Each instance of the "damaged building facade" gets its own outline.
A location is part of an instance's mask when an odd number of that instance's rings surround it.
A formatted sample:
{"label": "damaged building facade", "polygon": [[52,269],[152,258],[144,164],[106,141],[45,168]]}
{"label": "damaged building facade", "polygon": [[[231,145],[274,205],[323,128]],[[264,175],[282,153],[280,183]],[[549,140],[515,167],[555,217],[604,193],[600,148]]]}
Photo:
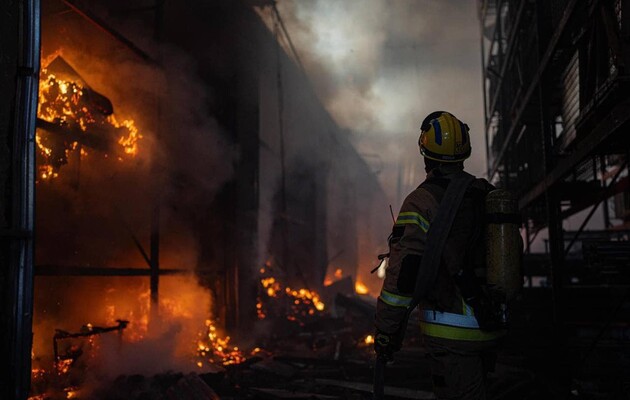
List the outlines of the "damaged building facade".
{"label": "damaged building facade", "polygon": [[[107,2],[41,1],[28,3],[29,7],[3,10],[3,43],[13,58],[3,59],[3,108],[3,154],[10,154],[3,170],[3,266],[2,312],[4,353],[12,356],[2,360],[2,398],[24,398],[29,389],[30,364],[52,357],[54,333],[54,362],[72,359],[78,350],[61,350],[63,342],[112,331],[133,342],[134,335],[146,335],[156,315],[205,316],[210,339],[216,326],[248,341],[263,313],[262,297],[282,281],[282,290],[317,309],[326,307],[315,293],[322,290],[327,275],[349,276],[368,285],[377,252],[384,250],[390,216],[384,194],[373,172],[353,147],[348,133],[341,130],[322,106],[306,76],[273,3],[211,1],[194,4]],[[41,60],[18,58],[41,54]],[[37,40],[41,22],[41,47]],[[24,76],[31,87],[22,87]],[[22,11],[19,21],[12,16]],[[39,98],[35,86],[39,77]]]}

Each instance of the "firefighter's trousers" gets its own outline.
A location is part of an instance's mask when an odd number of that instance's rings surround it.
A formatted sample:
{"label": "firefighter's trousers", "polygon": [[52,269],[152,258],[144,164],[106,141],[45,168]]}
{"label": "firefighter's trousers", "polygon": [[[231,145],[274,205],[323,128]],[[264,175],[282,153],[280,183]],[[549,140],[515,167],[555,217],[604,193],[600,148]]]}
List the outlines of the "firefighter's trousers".
{"label": "firefighter's trousers", "polygon": [[488,372],[493,370],[496,357],[496,341],[464,341],[443,339],[427,336],[423,336],[424,341],[430,361],[434,393],[439,400],[486,400],[486,377]]}

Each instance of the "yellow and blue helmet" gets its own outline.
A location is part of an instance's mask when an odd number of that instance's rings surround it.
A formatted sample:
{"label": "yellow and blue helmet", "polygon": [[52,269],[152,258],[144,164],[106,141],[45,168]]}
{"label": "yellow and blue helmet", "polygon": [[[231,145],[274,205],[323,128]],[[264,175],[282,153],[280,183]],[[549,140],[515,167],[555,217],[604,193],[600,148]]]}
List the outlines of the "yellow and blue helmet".
{"label": "yellow and blue helmet", "polygon": [[428,115],[422,123],[419,141],[420,152],[422,156],[440,162],[461,162],[470,156],[471,152],[471,146],[468,126],[449,113],[444,111],[437,111]]}

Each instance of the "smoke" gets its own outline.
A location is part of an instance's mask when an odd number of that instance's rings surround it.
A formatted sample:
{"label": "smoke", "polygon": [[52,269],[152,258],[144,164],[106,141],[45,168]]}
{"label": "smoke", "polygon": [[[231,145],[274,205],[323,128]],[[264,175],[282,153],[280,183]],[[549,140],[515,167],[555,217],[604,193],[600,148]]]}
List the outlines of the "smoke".
{"label": "smoke", "polygon": [[[422,178],[423,173],[416,146],[419,124],[428,113],[437,110],[448,110],[471,126],[473,154],[466,167],[472,172],[481,175],[485,170],[485,146],[483,136],[483,112],[478,23],[475,2],[455,0],[442,1],[424,0],[356,0],[338,1],[322,0],[306,1],[284,0],[277,3],[278,7],[310,78],[327,108],[341,126],[353,131],[355,144],[362,153],[377,154],[384,166],[380,179],[391,198],[398,196],[395,185],[400,164],[417,171],[403,189],[410,190],[417,185]],[[374,165],[374,158],[368,160]]]}
{"label": "smoke", "polygon": [[[208,110],[211,95],[190,56],[177,48],[162,46],[160,67],[144,62],[75,14],[62,13],[47,16],[43,21],[42,46],[43,65],[55,55],[61,55],[91,87],[111,100],[117,120],[133,119],[142,137],[135,157],[118,158],[84,146],[87,155],[79,158],[76,151],[68,156],[68,163],[60,168],[58,178],[37,182],[37,231],[36,264],[59,266],[149,268],[137,246],[148,254],[154,208],[159,204],[160,248],[160,267],[194,271],[201,267],[202,229],[210,229],[212,222],[206,219],[216,195],[233,174],[233,162],[237,153],[227,142],[221,129]],[[130,320],[130,324],[123,337],[142,335],[142,340],[120,347],[115,333],[103,335],[98,354],[99,374],[109,376],[124,373],[151,373],[174,369],[195,368],[191,355],[196,349],[196,335],[203,329],[211,311],[210,291],[197,285],[195,277],[162,277],[160,281],[160,318],[153,320],[149,330],[149,277],[83,277],[79,278],[37,277],[35,305],[34,343],[35,363],[50,366],[54,329],[76,332],[88,322],[98,326],[112,326],[118,318]],[[87,351],[82,358],[90,357]]]}

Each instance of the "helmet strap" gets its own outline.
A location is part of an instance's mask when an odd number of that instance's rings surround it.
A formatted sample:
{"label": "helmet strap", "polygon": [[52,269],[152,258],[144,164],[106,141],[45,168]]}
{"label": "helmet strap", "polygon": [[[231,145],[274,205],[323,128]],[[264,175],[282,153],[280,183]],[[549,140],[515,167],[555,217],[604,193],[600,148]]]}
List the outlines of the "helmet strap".
{"label": "helmet strap", "polygon": [[424,157],[425,171],[428,173],[435,169],[436,168],[438,168],[442,163],[438,161],[430,159],[431,158]]}
{"label": "helmet strap", "polygon": [[[456,170],[463,170],[464,168],[463,161],[459,162],[453,163],[442,162],[424,157],[425,169],[426,173],[433,171],[436,175],[440,176],[441,175],[445,175],[453,172]],[[445,167],[446,171],[442,171],[441,167]]]}

